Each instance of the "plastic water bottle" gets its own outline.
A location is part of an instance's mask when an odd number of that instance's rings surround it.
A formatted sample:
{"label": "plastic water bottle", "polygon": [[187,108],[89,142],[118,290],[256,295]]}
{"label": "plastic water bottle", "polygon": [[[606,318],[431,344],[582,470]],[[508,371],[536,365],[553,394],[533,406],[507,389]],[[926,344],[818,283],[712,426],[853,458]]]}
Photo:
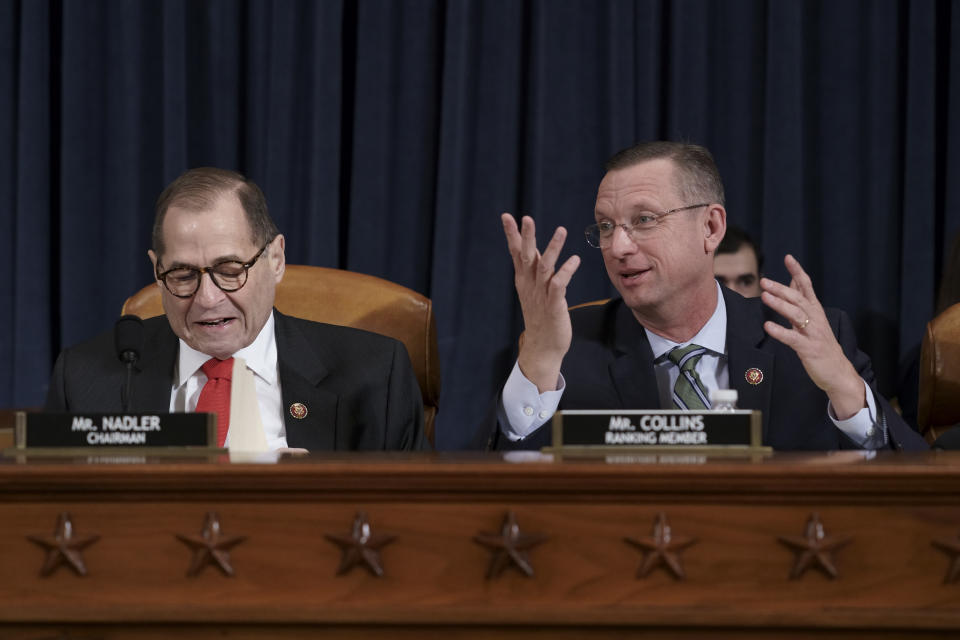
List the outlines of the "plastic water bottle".
{"label": "plastic water bottle", "polygon": [[711,409],[717,411],[733,411],[737,409],[738,392],[734,389],[717,389],[711,392]]}

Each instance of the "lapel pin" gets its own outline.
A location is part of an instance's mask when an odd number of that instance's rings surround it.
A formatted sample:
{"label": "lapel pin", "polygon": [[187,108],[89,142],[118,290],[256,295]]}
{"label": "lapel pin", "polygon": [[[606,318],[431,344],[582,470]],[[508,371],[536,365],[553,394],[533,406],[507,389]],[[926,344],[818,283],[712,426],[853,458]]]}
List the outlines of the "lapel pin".
{"label": "lapel pin", "polygon": [[289,409],[291,416],[298,420],[303,419],[307,416],[308,412],[307,408],[303,403],[297,402],[291,405]]}
{"label": "lapel pin", "polygon": [[756,385],[760,384],[763,380],[763,373],[759,368],[753,367],[746,370],[745,374],[745,378],[748,383],[752,385]]}

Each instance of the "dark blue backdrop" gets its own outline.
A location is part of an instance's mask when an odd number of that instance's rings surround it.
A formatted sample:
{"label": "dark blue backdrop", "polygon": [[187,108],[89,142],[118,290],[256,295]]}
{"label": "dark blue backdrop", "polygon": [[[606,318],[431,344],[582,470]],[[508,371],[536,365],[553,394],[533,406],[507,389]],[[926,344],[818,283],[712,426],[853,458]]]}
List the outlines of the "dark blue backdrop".
{"label": "dark blue backdrop", "polygon": [[900,356],[916,343],[932,310],[945,249],[960,220],[960,2],[829,1],[359,0],[355,2],[7,0],[0,13],[0,406],[40,405],[57,350],[111,326],[125,297],[151,279],[146,253],[154,199],[165,184],[189,166],[216,165],[244,171],[262,186],[288,242],[288,261],[345,268],[389,278],[433,297],[437,314],[444,383],[437,442],[441,448],[463,447],[507,366],[520,321],[498,215],[504,210],[535,215],[542,231],[561,223],[574,230],[570,249],[586,257],[567,297],[571,304],[611,294],[598,254],[584,245],[579,230],[588,223],[604,158],[639,139],[680,138],[705,144],[714,151],[727,186],[729,218],[762,239],[771,276],[784,278],[781,256],[789,250],[804,262],[824,302],[849,310],[888,390]]}

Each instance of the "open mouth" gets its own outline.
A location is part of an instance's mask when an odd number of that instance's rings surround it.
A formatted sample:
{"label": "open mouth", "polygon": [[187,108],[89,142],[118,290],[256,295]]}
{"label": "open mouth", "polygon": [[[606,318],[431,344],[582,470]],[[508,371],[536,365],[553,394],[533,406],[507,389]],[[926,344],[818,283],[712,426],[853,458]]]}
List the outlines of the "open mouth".
{"label": "open mouth", "polygon": [[620,273],[620,277],[625,280],[634,280],[640,277],[645,273],[649,271],[649,269],[642,269],[638,270],[626,271]]}
{"label": "open mouth", "polygon": [[220,319],[200,321],[197,321],[197,324],[208,327],[217,327],[224,326],[232,322],[233,318],[220,318]]}

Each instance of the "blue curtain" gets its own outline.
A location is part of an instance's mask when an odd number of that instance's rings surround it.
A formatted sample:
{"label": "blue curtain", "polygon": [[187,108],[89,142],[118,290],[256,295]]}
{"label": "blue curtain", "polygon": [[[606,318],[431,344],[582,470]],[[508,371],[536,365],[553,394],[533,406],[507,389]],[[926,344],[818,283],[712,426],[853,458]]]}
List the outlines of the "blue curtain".
{"label": "blue curtain", "polygon": [[499,219],[501,210],[534,215],[543,237],[560,223],[573,230],[566,250],[585,257],[567,296],[571,304],[611,295],[599,255],[581,240],[606,156],[641,139],[670,138],[702,143],[713,149],[727,186],[729,219],[762,240],[770,276],[784,280],[783,253],[794,253],[810,272],[823,303],[849,310],[886,389],[892,391],[898,360],[916,344],[933,309],[945,253],[960,217],[960,1],[884,1],[422,0],[291,1],[241,0],[10,0],[0,4],[0,365],[0,406],[41,405],[51,364],[59,349],[111,327],[126,296],[151,280],[147,250],[154,200],[164,185],[188,167],[213,164],[242,171],[262,185],[278,224],[288,239],[288,261],[351,269],[391,279],[432,297],[437,311],[443,384],[437,439],[439,448],[465,447],[510,364],[521,321]]}

